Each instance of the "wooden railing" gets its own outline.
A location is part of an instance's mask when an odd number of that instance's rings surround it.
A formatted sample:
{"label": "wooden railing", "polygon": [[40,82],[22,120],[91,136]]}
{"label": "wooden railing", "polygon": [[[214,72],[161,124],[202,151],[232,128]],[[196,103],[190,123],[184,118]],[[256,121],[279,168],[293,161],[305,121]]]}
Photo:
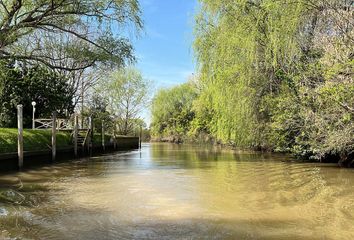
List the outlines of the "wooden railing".
{"label": "wooden railing", "polygon": [[[53,126],[53,120],[51,119],[35,119],[35,129],[51,129]],[[59,130],[72,130],[73,128],[73,122],[68,119],[57,119],[56,122],[56,129]]]}
{"label": "wooden railing", "polygon": [[[64,119],[59,119],[61,118],[56,119],[56,129],[59,130],[73,130],[74,128],[74,124],[75,120],[73,119],[76,117],[72,116],[70,118]],[[44,118],[40,119],[35,119],[35,129],[51,129],[53,126],[53,120],[51,119],[47,119]],[[91,119],[90,117],[88,118],[84,118],[83,122],[81,119],[78,122],[78,129],[89,129],[91,126],[91,122],[90,124]],[[78,116],[79,118],[81,117],[79,116]]]}

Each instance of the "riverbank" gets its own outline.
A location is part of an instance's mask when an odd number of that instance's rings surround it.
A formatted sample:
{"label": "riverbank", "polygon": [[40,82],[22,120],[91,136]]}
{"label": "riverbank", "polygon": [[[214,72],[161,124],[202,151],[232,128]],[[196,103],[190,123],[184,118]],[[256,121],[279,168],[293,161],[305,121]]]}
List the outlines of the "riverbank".
{"label": "riverbank", "polygon": [[[51,139],[52,135],[51,130],[39,130],[25,129],[23,133],[24,137],[24,151],[34,151],[51,150]],[[0,128],[0,154],[7,154],[17,152],[17,129],[7,128]],[[56,143],[58,149],[64,149],[69,148],[73,146],[72,133],[67,131],[58,131],[56,134]],[[98,133],[94,133],[93,144],[98,145],[102,144],[102,135]],[[108,143],[111,141],[112,136],[106,133],[105,138],[105,142]],[[124,138],[124,136],[117,136],[120,138]]]}
{"label": "riverbank", "polygon": [[[51,130],[24,130],[24,167],[28,167],[39,164],[51,162],[51,156],[52,152],[51,147]],[[104,150],[102,144],[102,138],[101,134],[96,133],[93,138],[92,145],[92,149],[89,151],[85,148],[81,146],[78,147],[78,152],[79,156],[84,156],[118,150],[122,150],[135,149],[139,148],[139,138],[137,137],[117,136],[115,140],[115,145],[111,135],[105,135],[105,139]],[[17,129],[0,129],[0,171],[16,170],[18,166],[17,160],[18,156],[17,151]],[[74,151],[73,140],[70,132],[65,131],[57,132],[57,160],[66,160],[74,158]]]}

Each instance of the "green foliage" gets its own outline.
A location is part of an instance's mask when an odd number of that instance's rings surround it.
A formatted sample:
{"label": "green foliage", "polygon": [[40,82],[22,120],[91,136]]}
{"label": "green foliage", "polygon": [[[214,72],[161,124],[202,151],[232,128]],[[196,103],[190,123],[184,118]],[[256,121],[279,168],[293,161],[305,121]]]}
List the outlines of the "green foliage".
{"label": "green foliage", "polygon": [[64,115],[66,110],[69,112],[73,112],[73,102],[72,104],[73,91],[66,82],[66,79],[54,72],[40,66],[37,66],[29,68],[16,68],[10,64],[2,62],[0,66],[1,71],[0,76],[1,89],[0,96],[0,126],[5,127],[15,127],[17,122],[17,109],[16,107],[19,103],[23,105],[24,126],[27,127],[31,126],[32,112],[32,107],[31,102],[34,101],[37,103],[36,108],[36,118],[49,118],[53,111],[58,111],[59,115]]}
{"label": "green foliage", "polygon": [[107,104],[107,110],[113,118],[115,126],[117,127],[118,133],[123,135],[134,134],[136,126],[142,126],[142,122],[138,120],[138,116],[149,103],[149,90],[151,86],[149,81],[143,78],[142,74],[136,69],[131,67],[127,67],[115,71],[103,82],[100,85],[98,89],[98,93]]}
{"label": "green foliage", "polygon": [[296,2],[290,10],[287,4],[280,1],[239,1],[201,1],[201,10],[196,21],[196,32],[195,49],[200,68],[200,80],[204,85],[203,94],[213,112],[212,125],[209,130],[218,139],[224,142],[232,142],[239,146],[259,146],[264,147],[268,145],[264,135],[267,113],[260,108],[262,99],[265,95],[277,91],[278,80],[275,75],[275,69],[281,64],[285,64],[290,61],[290,56],[298,51],[295,41],[294,34],[298,30],[299,16],[303,6]]}
{"label": "green foliage", "polygon": [[186,83],[169,89],[163,89],[158,92],[154,98],[152,104],[152,120],[151,129],[153,136],[160,138],[165,138],[172,137],[176,141],[181,141],[184,136],[190,131],[191,127],[191,123],[194,119],[195,113],[192,108],[193,106],[193,102],[197,97],[197,93],[195,88],[190,83]]}
{"label": "green foliage", "polygon": [[[27,0],[9,1],[1,1],[0,8],[0,59],[6,60],[11,59],[16,59],[20,61],[41,63],[53,68],[74,71],[92,66],[97,63],[121,65],[127,61],[134,60],[132,46],[129,40],[124,38],[126,30],[134,29],[139,31],[142,27],[141,13],[139,4],[137,0],[117,0],[113,1],[105,0],[54,0],[50,1],[46,0],[37,1]],[[112,30],[114,26],[118,26],[115,31]],[[71,65],[72,60],[78,64]]]}
{"label": "green foliage", "polygon": [[114,120],[111,115],[108,111],[107,108],[108,104],[107,101],[98,95],[94,95],[90,102],[89,107],[84,109],[83,116],[87,118],[91,116],[93,120],[93,127],[97,132],[101,132],[102,130],[102,122],[104,122],[104,125],[106,132],[112,132],[114,125]]}

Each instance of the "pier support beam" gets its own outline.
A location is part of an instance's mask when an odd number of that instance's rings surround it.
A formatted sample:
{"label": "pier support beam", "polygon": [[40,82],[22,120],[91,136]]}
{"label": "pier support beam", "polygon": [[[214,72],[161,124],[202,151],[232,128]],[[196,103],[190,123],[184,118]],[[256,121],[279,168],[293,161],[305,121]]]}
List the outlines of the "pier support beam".
{"label": "pier support beam", "polygon": [[52,161],[55,161],[56,159],[56,137],[57,121],[57,114],[58,113],[54,112],[52,114]]}
{"label": "pier support beam", "polygon": [[118,149],[117,148],[117,143],[116,132],[114,128],[113,133],[113,138],[114,150]]}
{"label": "pier support beam", "polygon": [[92,116],[90,118],[90,132],[91,130],[90,136],[91,134],[90,141],[90,151],[89,153],[91,157],[93,148],[94,134],[94,120]]}
{"label": "pier support beam", "polygon": [[102,120],[102,134],[101,132],[102,136],[102,148],[105,153],[105,133],[104,120]]}
{"label": "pier support beam", "polygon": [[142,145],[142,126],[140,126],[139,139],[139,149],[141,149]]}
{"label": "pier support beam", "polygon": [[92,140],[91,137],[92,127],[91,129],[92,125],[92,119],[90,116],[88,119],[88,126],[89,130],[88,130],[89,132],[87,136],[87,142],[86,140],[87,149],[87,153],[90,154],[91,144]]}
{"label": "pier support beam", "polygon": [[74,140],[74,153],[75,157],[78,157],[78,115],[75,114],[74,125],[74,132],[73,136]]}
{"label": "pier support beam", "polygon": [[18,168],[21,170],[23,167],[23,161],[24,157],[23,148],[23,105],[18,105],[17,108],[18,129]]}

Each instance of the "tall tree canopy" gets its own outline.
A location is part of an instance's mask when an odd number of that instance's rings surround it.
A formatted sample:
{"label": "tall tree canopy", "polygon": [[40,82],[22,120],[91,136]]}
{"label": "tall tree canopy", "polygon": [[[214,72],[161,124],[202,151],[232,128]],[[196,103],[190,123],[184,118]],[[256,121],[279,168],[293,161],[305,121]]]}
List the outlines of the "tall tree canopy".
{"label": "tall tree canopy", "polygon": [[17,111],[16,107],[18,104],[22,104],[24,108],[24,123],[25,127],[31,127],[32,111],[32,107],[31,102],[34,101],[37,103],[36,108],[36,118],[49,118],[53,111],[57,111],[60,115],[65,116],[65,114],[73,112],[74,108],[72,100],[73,91],[67,83],[67,79],[53,71],[48,70],[42,66],[36,66],[29,68],[17,68],[7,62],[0,62],[0,127],[15,127],[17,123]]}
{"label": "tall tree canopy", "polygon": [[[51,1],[47,0],[36,1],[28,0],[0,0],[0,59],[16,59],[24,61],[33,61],[43,63],[53,68],[57,68],[69,70],[76,70],[89,67],[100,61],[103,62],[111,62],[120,64],[133,58],[132,51],[132,47],[128,40],[122,36],[123,29],[121,27],[133,25],[136,29],[142,28],[142,22],[140,16],[140,8],[137,0],[54,0]],[[66,52],[65,59],[71,59],[80,60],[81,65],[62,65],[64,51]]]}

